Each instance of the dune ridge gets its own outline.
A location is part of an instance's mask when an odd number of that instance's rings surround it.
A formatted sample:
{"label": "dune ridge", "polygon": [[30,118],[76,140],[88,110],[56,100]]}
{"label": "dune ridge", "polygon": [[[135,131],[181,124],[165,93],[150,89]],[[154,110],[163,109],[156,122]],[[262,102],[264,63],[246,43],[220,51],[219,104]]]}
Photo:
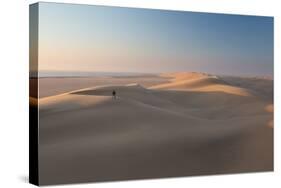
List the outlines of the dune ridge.
{"label": "dune ridge", "polygon": [[180,90],[199,91],[203,92],[207,92],[218,91],[244,96],[250,96],[251,94],[248,89],[230,85],[225,81],[217,76],[201,73],[197,73],[191,72],[193,73],[179,73],[163,75],[161,76],[168,77],[172,77],[172,78],[169,83],[167,83],[156,85],[149,88],[152,89],[161,89]]}

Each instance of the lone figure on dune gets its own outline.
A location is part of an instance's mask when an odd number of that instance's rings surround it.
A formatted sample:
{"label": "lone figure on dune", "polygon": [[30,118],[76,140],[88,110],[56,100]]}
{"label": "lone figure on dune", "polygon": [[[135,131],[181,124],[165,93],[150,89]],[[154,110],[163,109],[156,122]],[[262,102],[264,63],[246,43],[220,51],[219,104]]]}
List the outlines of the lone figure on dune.
{"label": "lone figure on dune", "polygon": [[114,90],[113,89],[112,94],[113,99],[116,99],[116,91]]}

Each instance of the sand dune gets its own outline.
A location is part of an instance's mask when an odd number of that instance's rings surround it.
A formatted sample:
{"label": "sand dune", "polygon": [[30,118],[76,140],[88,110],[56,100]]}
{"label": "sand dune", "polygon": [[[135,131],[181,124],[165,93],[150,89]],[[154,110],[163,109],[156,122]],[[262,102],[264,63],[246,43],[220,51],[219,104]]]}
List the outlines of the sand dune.
{"label": "sand dune", "polygon": [[[82,89],[95,86],[114,85],[124,85],[132,83],[139,83],[145,87],[149,87],[156,84],[165,83],[168,79],[164,77],[160,77],[156,75],[152,76],[153,75],[143,76],[137,75],[139,76],[129,76],[107,77],[58,77],[40,78],[39,81],[40,88],[39,91],[39,97],[41,98],[55,95],[73,91],[73,90]],[[30,84],[33,86],[30,88],[37,88],[36,84],[37,84],[37,80],[31,78]],[[35,91],[31,91],[31,94],[37,92],[37,89]]]}
{"label": "sand dune", "polygon": [[249,91],[245,88],[235,87],[227,84],[224,80],[219,78],[219,77],[206,74],[198,73],[181,73],[177,74],[167,75],[168,76],[174,76],[169,83],[160,84],[155,86],[150,87],[150,89],[160,89],[185,90],[194,91],[207,92],[211,92],[218,91],[232,94],[244,96],[248,96],[251,95]]}
{"label": "sand dune", "polygon": [[[266,92],[258,87],[258,82],[254,88],[232,82],[236,78],[225,78],[202,73],[173,73],[169,74],[160,74],[161,77],[168,78],[166,83],[159,83],[150,87],[141,86],[135,82],[86,88],[39,99],[40,117],[40,133],[39,162],[42,184],[47,184],[128,179],[167,177],[189,175],[198,175],[220,173],[233,173],[253,171],[267,171],[273,169],[273,107],[271,97],[265,96]],[[113,99],[111,95],[112,90],[117,90],[117,99]]]}

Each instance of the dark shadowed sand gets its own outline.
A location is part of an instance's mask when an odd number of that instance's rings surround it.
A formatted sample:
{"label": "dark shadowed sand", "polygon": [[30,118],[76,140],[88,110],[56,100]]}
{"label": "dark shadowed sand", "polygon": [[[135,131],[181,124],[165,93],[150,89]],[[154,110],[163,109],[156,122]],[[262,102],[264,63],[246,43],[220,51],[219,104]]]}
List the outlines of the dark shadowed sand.
{"label": "dark shadowed sand", "polygon": [[[273,81],[269,79],[254,78],[220,77],[199,73],[177,73],[175,74],[162,74],[158,76],[137,77],[99,78],[48,78],[40,79],[39,121],[39,155],[40,185],[97,181],[169,177],[181,176],[264,171],[273,171]],[[116,90],[117,94],[116,100],[111,97],[112,90]]]}

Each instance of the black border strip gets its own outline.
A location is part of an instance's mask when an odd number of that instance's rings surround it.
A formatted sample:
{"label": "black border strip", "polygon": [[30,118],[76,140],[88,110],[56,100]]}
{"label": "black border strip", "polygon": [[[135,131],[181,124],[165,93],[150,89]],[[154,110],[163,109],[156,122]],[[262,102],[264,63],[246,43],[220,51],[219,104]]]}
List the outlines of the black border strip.
{"label": "black border strip", "polygon": [[39,185],[39,167],[38,146],[39,137],[38,132],[38,35],[39,3],[29,5],[29,182],[35,185]]}

